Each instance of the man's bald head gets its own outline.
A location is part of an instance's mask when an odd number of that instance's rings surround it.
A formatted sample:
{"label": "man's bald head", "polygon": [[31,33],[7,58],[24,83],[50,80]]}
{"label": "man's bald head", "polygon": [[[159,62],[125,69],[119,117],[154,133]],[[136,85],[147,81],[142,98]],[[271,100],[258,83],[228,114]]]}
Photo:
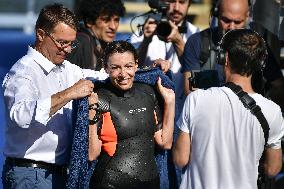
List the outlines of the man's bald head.
{"label": "man's bald head", "polygon": [[249,4],[248,0],[221,0],[219,6],[219,10],[218,21],[219,29],[226,32],[230,30],[244,28],[248,20],[249,16]]}

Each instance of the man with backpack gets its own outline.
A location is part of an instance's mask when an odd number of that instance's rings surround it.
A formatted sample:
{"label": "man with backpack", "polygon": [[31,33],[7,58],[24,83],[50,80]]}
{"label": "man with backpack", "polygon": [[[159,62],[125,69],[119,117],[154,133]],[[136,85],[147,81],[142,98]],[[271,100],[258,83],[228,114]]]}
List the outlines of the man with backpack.
{"label": "man with backpack", "polygon": [[[181,58],[182,65],[185,83],[185,93],[189,95],[190,88],[194,87],[199,88],[206,88],[214,86],[218,86],[222,83],[224,83],[224,75],[222,66],[216,64],[216,51],[220,40],[225,33],[233,29],[237,29],[245,27],[248,21],[249,15],[249,0],[218,0],[212,10],[211,15],[218,19],[218,26],[214,27],[210,27],[200,32],[196,33],[189,37],[185,45],[184,52]],[[199,72],[204,70],[208,70],[202,75],[198,74]],[[194,85],[192,82],[194,81],[193,78],[196,80]],[[191,78],[191,83],[189,78]],[[196,76],[200,75],[200,77]]]}
{"label": "man with backpack", "polygon": [[179,134],[173,150],[173,155],[175,164],[184,169],[180,189],[237,189],[241,188],[250,189],[268,189],[270,182],[266,183],[265,175],[270,178],[275,176],[280,171],[282,164],[282,160],[281,139],[284,134],[284,122],[280,107],[270,100],[255,92],[251,84],[252,72],[263,69],[267,55],[267,49],[264,39],[257,33],[249,29],[234,29],[225,34],[220,43],[220,47],[218,51],[218,63],[223,65],[226,82],[225,86],[219,87],[212,87],[206,90],[199,89],[189,94],[185,102],[183,110],[178,122],[179,130]]}

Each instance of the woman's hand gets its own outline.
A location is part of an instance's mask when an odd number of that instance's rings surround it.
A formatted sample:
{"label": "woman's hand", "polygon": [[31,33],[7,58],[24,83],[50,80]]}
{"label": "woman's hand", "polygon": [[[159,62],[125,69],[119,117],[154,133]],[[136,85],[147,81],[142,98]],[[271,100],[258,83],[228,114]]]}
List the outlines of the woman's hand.
{"label": "woman's hand", "polygon": [[98,98],[98,97],[97,93],[92,92],[89,96],[88,98],[89,104],[89,120],[93,120],[94,116],[95,116],[96,112],[95,108],[97,108]]}
{"label": "woman's hand", "polygon": [[[99,155],[101,151],[102,142],[99,138],[98,134],[97,133],[97,123],[91,123],[91,121],[90,121],[89,130],[89,154],[88,152],[89,158],[87,158],[91,161],[95,160]],[[91,120],[93,120],[96,114],[96,110],[98,101],[98,97],[97,93],[92,92],[88,98],[89,104],[89,120]]]}
{"label": "woman's hand", "polygon": [[166,73],[171,67],[171,62],[169,60],[165,60],[160,58],[155,60],[154,59],[153,67],[160,67],[163,72]]}
{"label": "woman's hand", "polygon": [[165,87],[163,86],[162,86],[161,82],[161,78],[159,77],[157,84],[157,88],[159,92],[163,98],[165,102],[165,103],[170,104],[175,103],[175,94],[173,90]]}
{"label": "woman's hand", "polygon": [[159,78],[157,84],[157,88],[164,100],[164,109],[162,125],[162,129],[156,132],[154,136],[155,140],[155,141],[158,145],[160,147],[163,149],[169,149],[172,147],[173,139],[174,122],[175,110],[175,94],[173,90],[162,86],[161,82],[161,78]]}
{"label": "woman's hand", "polygon": [[98,103],[98,97],[97,93],[92,92],[89,96],[88,98],[89,104],[89,105]]}

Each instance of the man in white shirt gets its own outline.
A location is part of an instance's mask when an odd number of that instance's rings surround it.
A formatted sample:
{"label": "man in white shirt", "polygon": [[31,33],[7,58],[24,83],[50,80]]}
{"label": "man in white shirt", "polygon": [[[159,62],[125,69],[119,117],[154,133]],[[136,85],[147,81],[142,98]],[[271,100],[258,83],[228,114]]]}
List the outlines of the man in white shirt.
{"label": "man in white shirt", "polygon": [[107,76],[103,73],[87,70],[83,70],[77,66],[65,60],[66,55],[72,51],[76,46],[76,30],[77,21],[74,15],[71,11],[59,4],[48,5],[41,10],[35,26],[36,38],[35,45],[29,48],[27,54],[16,62],[5,77],[2,85],[4,94],[7,125],[4,152],[6,159],[3,169],[3,184],[4,188],[38,188],[42,189],[55,188],[65,188],[65,184],[67,172],[66,165],[68,164],[70,147],[72,139],[72,125],[71,120],[72,104],[72,100],[84,97],[90,95],[93,91],[94,86],[92,82],[83,78],[92,77],[96,79],[103,79]]}
{"label": "man in white shirt", "polygon": [[213,87],[206,90],[199,89],[189,94],[185,102],[182,114],[178,122],[180,132],[173,150],[175,164],[180,167],[184,167],[185,171],[182,177],[181,189],[237,189],[241,188],[252,189],[257,189],[258,168],[261,156],[264,152],[264,173],[271,177],[275,176],[281,170],[282,160],[281,139],[284,134],[284,123],[280,107],[276,104],[261,95],[254,92],[251,85],[251,74],[258,69],[262,69],[264,60],[267,55],[265,42],[258,34],[248,29],[238,29],[229,31],[222,39],[219,57],[222,53],[226,82],[230,82],[240,86],[244,92],[254,99],[261,110],[270,128],[268,135],[267,147],[264,150],[265,140],[265,131],[262,127],[263,123],[242,103],[237,95],[229,87]]}

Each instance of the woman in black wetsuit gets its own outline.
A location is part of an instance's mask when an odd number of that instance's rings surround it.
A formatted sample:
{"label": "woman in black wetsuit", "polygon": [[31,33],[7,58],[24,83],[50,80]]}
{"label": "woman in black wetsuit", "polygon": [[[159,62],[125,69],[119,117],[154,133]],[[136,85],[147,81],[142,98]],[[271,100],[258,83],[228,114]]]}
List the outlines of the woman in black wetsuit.
{"label": "woman in black wetsuit", "polygon": [[[104,59],[106,72],[109,74],[110,79],[96,90],[89,98],[90,109],[89,112],[90,122],[89,135],[89,159],[92,160],[99,158],[90,183],[90,188],[101,189],[121,189],[156,189],[160,188],[159,179],[154,153],[156,143],[158,147],[165,149],[170,149],[172,145],[173,137],[175,102],[175,96],[173,90],[163,87],[159,78],[156,89],[152,86],[145,84],[134,82],[134,78],[138,65],[138,59],[135,48],[129,43],[124,41],[116,41],[109,44],[106,49]],[[162,97],[164,105],[161,111],[158,101],[157,95]]]}

